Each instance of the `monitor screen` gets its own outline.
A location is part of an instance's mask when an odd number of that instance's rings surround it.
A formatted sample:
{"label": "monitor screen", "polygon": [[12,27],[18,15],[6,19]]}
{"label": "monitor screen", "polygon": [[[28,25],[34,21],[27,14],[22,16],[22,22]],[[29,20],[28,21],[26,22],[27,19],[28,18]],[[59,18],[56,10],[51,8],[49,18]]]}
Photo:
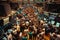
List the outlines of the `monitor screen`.
{"label": "monitor screen", "polygon": [[60,23],[57,22],[56,25],[56,27],[59,27]]}
{"label": "monitor screen", "polygon": [[54,26],[55,21],[51,21],[51,25],[52,23]]}
{"label": "monitor screen", "polygon": [[46,18],[43,19],[46,20]]}

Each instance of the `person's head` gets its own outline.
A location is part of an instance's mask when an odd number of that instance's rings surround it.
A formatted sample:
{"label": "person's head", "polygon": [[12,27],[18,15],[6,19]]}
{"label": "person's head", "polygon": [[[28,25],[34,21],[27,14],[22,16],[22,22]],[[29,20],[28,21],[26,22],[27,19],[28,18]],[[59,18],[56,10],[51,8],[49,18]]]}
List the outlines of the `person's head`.
{"label": "person's head", "polygon": [[23,36],[27,36],[27,35],[26,31],[23,31],[22,34]]}
{"label": "person's head", "polygon": [[44,10],[43,7],[38,7],[38,10],[40,14],[43,13]]}
{"label": "person's head", "polygon": [[54,34],[53,37],[57,38],[57,36],[58,35]]}
{"label": "person's head", "polygon": [[33,27],[31,26],[29,26],[29,31],[33,31]]}
{"label": "person's head", "polygon": [[7,33],[7,35],[10,35],[12,33]]}
{"label": "person's head", "polygon": [[29,26],[29,21],[26,21],[25,24],[27,26]]}
{"label": "person's head", "polygon": [[42,20],[40,20],[40,25],[43,25],[44,23],[44,21]]}
{"label": "person's head", "polygon": [[26,21],[22,20],[21,19],[20,26],[25,26],[25,22]]}
{"label": "person's head", "polygon": [[47,25],[51,28],[53,26],[50,24]]}
{"label": "person's head", "polygon": [[50,29],[49,28],[45,28],[45,34],[48,35],[50,33]]}

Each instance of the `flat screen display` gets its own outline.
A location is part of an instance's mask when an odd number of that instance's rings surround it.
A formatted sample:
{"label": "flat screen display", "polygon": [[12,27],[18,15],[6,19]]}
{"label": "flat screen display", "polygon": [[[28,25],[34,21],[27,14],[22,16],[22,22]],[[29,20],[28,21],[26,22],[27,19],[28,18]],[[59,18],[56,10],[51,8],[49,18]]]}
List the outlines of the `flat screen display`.
{"label": "flat screen display", "polygon": [[54,26],[55,21],[51,21],[51,25],[52,23]]}
{"label": "flat screen display", "polygon": [[44,20],[47,20],[45,17]]}
{"label": "flat screen display", "polygon": [[59,27],[60,23],[57,22],[56,25],[56,27]]}

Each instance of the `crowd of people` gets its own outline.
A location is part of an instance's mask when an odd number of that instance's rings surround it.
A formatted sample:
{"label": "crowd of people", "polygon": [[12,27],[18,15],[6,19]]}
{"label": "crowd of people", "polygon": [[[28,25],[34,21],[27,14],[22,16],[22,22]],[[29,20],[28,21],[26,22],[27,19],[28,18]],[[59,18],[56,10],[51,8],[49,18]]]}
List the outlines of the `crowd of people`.
{"label": "crowd of people", "polygon": [[[16,23],[14,24],[13,28],[10,30],[11,32],[7,32],[7,36],[6,36],[7,40],[60,40],[60,33],[59,30],[60,30],[60,28],[56,28],[52,26],[51,24],[47,24],[44,20],[41,19],[40,17],[43,16],[44,13],[44,11],[42,7],[39,7],[39,10],[38,10],[39,11],[38,14],[37,13],[35,13],[35,10],[32,8],[31,7],[28,7],[22,10],[22,12],[21,13],[17,15],[17,17],[16,17]],[[39,15],[38,17],[37,15]],[[40,15],[42,15],[40,16]],[[43,18],[43,17],[42,17]],[[39,19],[40,18],[40,19]]]}

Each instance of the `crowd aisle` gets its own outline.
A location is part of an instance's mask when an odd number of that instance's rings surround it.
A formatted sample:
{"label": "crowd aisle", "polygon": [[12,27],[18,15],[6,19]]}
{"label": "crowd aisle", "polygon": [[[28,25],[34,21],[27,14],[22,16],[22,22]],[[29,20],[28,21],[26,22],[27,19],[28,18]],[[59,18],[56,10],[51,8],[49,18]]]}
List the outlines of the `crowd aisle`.
{"label": "crowd aisle", "polygon": [[49,25],[46,21],[48,20],[44,21],[44,19],[43,21],[44,17],[48,17],[44,15],[44,11],[43,7],[29,6],[25,8],[24,7],[20,8],[18,12],[17,11],[16,24],[15,22],[13,28],[9,30],[6,34],[6,38],[8,38],[5,40],[60,40],[60,30],[59,32],[60,28],[53,27],[50,23]]}

